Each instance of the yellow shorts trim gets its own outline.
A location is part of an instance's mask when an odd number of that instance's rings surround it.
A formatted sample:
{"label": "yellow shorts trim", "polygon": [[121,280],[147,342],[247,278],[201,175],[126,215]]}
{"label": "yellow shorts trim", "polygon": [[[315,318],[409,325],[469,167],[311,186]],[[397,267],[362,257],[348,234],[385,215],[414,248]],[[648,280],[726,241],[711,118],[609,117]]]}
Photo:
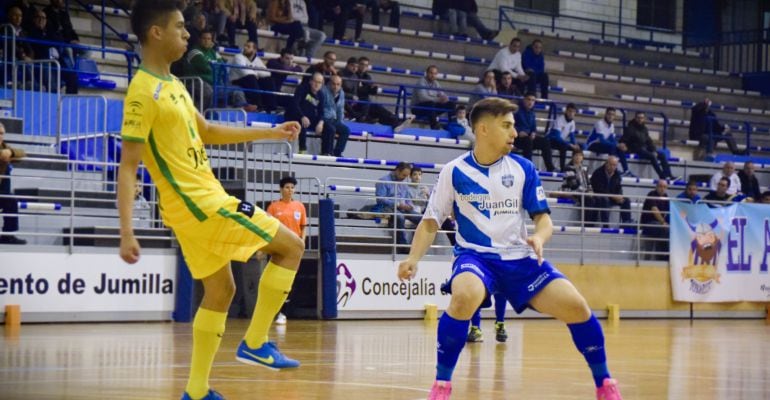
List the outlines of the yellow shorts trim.
{"label": "yellow shorts trim", "polygon": [[251,217],[238,211],[239,198],[230,197],[215,214],[202,222],[194,224],[187,224],[174,230],[186,262],[194,279],[201,279],[213,274],[233,260],[244,262],[248,260],[256,251],[270,243],[275,236],[280,226],[280,222],[258,207],[254,207],[254,213]]}

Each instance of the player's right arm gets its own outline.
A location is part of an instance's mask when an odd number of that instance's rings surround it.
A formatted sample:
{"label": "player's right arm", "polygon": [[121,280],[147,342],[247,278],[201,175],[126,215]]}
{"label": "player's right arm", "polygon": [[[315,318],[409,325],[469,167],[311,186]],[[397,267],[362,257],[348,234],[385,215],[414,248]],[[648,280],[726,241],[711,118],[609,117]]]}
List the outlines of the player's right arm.
{"label": "player's right arm", "polygon": [[122,146],[120,167],[118,173],[118,204],[120,220],[120,256],[127,263],[132,264],[138,261],[140,253],[140,246],[134,235],[132,224],[132,217],[136,179],[136,174],[145,144],[136,142],[124,141]]}

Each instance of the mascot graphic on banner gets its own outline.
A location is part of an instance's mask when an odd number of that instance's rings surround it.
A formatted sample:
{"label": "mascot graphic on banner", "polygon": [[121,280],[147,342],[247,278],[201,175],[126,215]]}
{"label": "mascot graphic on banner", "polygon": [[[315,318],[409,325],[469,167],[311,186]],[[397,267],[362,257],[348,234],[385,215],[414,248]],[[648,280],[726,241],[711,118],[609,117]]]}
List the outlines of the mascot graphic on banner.
{"label": "mascot graphic on banner", "polygon": [[683,281],[690,280],[690,290],[695,293],[702,294],[708,293],[713,287],[715,282],[719,285],[720,275],[717,270],[717,264],[722,244],[722,235],[717,232],[720,225],[718,219],[714,219],[711,223],[702,223],[692,224],[687,220],[685,214],[683,216],[692,233],[693,238],[691,242],[687,266],[683,268],[681,276]]}
{"label": "mascot graphic on banner", "polygon": [[356,288],[356,282],[347,266],[343,263],[340,263],[337,268],[337,305],[343,307],[344,307],[355,292]]}

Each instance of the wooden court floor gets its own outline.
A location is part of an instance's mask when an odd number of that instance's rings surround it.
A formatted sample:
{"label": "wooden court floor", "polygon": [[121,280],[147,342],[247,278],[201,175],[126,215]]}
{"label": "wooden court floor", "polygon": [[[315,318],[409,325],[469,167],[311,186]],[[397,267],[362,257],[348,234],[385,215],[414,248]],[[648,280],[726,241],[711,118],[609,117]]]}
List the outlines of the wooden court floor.
{"label": "wooden court floor", "polygon": [[[434,376],[435,325],[418,320],[390,321],[291,321],[271,334],[285,352],[303,362],[299,370],[276,372],[235,362],[234,352],[248,321],[231,319],[212,372],[212,385],[229,399],[335,399],[346,400],[425,399]],[[190,324],[158,323],[124,323],[120,324],[51,324],[22,326],[20,334],[0,336],[0,399],[179,399],[186,381],[191,341]],[[625,399],[770,400],[770,327],[760,320],[624,320],[612,327],[604,322],[610,367],[620,384]],[[484,320],[485,342],[466,346],[455,373],[453,399],[594,399],[594,390],[587,367],[572,344],[567,328],[553,320],[513,320],[507,323],[510,338],[505,345],[494,342],[492,321]]]}

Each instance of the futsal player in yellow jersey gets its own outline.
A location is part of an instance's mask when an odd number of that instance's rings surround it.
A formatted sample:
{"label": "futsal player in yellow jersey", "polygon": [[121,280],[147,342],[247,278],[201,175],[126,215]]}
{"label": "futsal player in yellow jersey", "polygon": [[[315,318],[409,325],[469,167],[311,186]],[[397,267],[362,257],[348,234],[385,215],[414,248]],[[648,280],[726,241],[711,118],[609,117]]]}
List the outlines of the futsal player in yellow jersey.
{"label": "futsal player in yellow jersey", "polygon": [[245,261],[258,249],[272,256],[262,275],[254,315],[236,354],[238,360],[247,364],[264,366],[275,370],[298,367],[300,363],[283,355],[266,336],[272,321],[289,293],[304,250],[304,244],[300,238],[262,210],[228,195],[213,174],[204,148],[204,144],[225,144],[267,139],[274,140],[295,140],[301,127],[295,122],[288,122],[271,129],[236,128],[207,123],[194,107],[184,85],[169,73],[170,64],[181,57],[186,49],[189,35],[184,26],[184,19],[174,0],[136,0],[131,13],[131,25],[142,46],[142,66],[130,83],[124,104],[122,157],[118,177],[118,199],[121,227],[120,257],[128,263],[138,262],[141,250],[131,225],[135,179],[139,162],[143,161],[160,193],[160,208],[164,223],[174,231],[193,277],[202,281],[205,292],[193,323],[193,347],[189,379],[182,399],[224,399],[222,395],[211,389],[208,384],[210,370],[225,329],[226,316],[235,288],[229,264],[231,260]]}

